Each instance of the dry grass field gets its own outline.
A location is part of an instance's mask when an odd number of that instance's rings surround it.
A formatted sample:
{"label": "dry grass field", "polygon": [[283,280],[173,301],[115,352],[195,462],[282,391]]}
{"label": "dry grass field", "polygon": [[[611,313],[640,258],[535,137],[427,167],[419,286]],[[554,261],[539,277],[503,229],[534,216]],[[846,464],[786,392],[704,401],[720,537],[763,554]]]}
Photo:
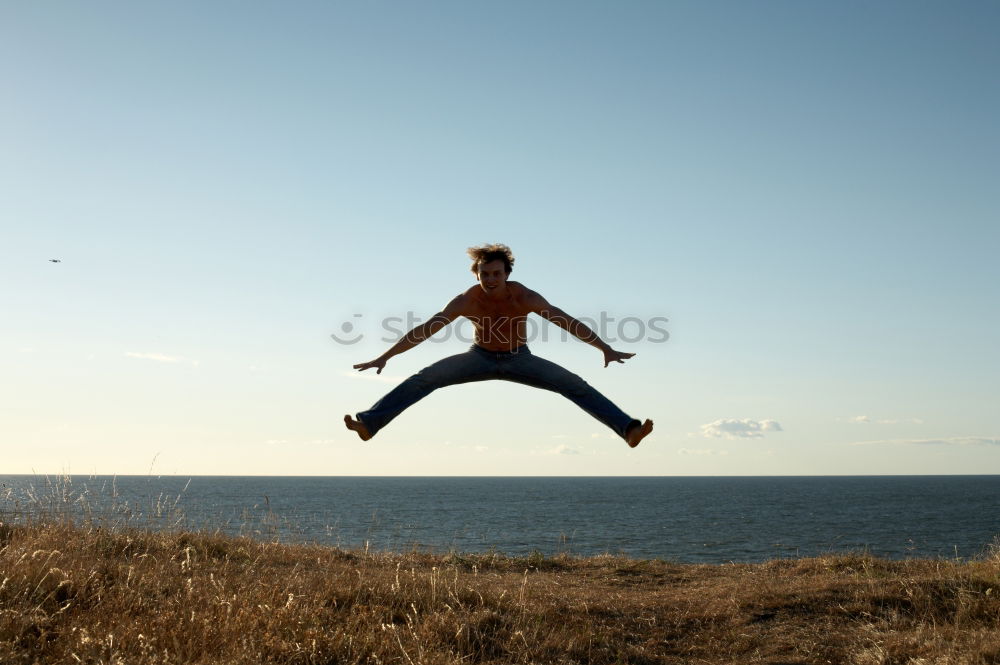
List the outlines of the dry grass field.
{"label": "dry grass field", "polygon": [[125,526],[75,525],[66,520],[40,519],[0,527],[0,663],[323,663],[457,664],[462,663],[808,663],[891,664],[1000,663],[1000,556],[967,562],[939,560],[887,561],[863,555],[841,555],[753,564],[693,565],[612,557],[509,558],[497,554],[449,555],[375,553],[305,545],[285,545],[206,533],[149,531]]}

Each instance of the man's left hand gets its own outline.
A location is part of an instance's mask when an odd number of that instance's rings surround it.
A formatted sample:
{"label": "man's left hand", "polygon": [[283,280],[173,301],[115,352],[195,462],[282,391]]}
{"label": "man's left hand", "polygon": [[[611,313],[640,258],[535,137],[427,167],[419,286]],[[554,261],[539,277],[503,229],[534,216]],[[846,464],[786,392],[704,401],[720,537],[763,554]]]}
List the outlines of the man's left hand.
{"label": "man's left hand", "polygon": [[613,349],[609,348],[604,351],[604,357],[605,367],[607,367],[609,363],[613,362],[624,363],[624,360],[632,357],[636,354],[617,351]]}

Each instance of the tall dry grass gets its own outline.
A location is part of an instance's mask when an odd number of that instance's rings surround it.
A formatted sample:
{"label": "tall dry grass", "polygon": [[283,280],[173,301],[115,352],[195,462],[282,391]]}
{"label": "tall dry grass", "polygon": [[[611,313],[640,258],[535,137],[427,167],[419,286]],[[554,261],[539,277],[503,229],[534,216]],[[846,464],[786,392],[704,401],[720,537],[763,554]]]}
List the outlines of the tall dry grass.
{"label": "tall dry grass", "polygon": [[496,553],[478,555],[367,552],[306,545],[290,545],[184,530],[152,531],[121,522],[72,520],[51,511],[0,526],[0,663],[397,663],[409,665],[445,663],[720,663],[975,664],[1000,663],[1000,555],[973,561],[927,560],[887,561],[864,555],[839,555],[741,565],[690,565],[615,557],[509,558]]}

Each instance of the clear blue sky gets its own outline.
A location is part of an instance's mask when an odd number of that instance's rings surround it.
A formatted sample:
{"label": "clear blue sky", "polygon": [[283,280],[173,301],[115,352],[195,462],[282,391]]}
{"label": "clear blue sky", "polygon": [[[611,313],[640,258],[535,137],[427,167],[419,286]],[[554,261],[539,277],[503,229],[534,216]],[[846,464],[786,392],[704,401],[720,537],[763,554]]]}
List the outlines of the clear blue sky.
{"label": "clear blue sky", "polygon": [[[1000,473],[999,382],[1000,124],[1000,5],[992,2],[790,2],[241,3],[52,2],[0,4],[0,377],[0,473],[82,473],[468,475]],[[365,409],[403,377],[467,345],[453,330],[391,361],[379,380],[350,368],[383,352],[384,317],[429,316],[472,282],[464,249],[484,241],[510,244],[518,259],[512,276],[579,318],[668,317],[669,341],[617,341],[635,359],[604,369],[599,352],[575,340],[533,339],[532,350],[577,372],[634,416],[654,418],[657,431],[636,451],[560,396],[498,381],[443,389],[412,408],[366,445],[342,428],[342,415]],[[347,321],[363,339],[352,346],[332,341]]]}

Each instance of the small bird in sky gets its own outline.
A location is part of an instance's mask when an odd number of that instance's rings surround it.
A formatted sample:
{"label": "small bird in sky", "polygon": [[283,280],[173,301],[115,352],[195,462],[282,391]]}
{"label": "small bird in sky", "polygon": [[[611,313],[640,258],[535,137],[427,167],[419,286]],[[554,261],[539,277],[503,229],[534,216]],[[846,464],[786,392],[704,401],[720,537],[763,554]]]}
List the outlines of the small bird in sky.
{"label": "small bird in sky", "polygon": [[59,263],[62,261],[59,259],[49,259],[50,262],[55,263]]}

